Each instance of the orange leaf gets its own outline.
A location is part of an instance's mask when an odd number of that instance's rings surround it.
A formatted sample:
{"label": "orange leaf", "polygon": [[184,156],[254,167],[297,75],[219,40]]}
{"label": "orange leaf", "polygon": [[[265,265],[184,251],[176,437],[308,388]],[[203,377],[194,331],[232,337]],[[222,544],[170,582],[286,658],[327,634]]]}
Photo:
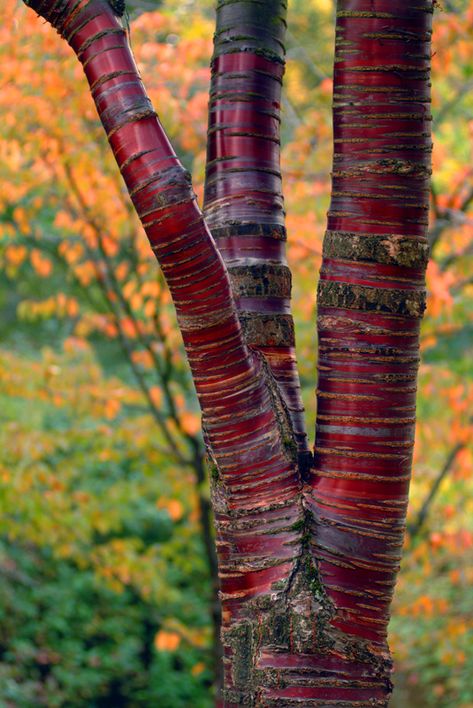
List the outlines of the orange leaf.
{"label": "orange leaf", "polygon": [[15,266],[19,266],[24,260],[27,254],[27,250],[26,247],[22,245],[18,246],[11,245],[6,248],[5,253],[6,260],[11,264]]}
{"label": "orange leaf", "polygon": [[155,635],[154,644],[158,651],[166,651],[170,652],[175,651],[178,647],[181,640],[179,635],[175,632],[170,632],[162,630]]}
{"label": "orange leaf", "polygon": [[184,510],[181,502],[175,499],[168,501],[166,506],[166,510],[167,510],[170,517],[174,522],[178,521],[182,518]]}

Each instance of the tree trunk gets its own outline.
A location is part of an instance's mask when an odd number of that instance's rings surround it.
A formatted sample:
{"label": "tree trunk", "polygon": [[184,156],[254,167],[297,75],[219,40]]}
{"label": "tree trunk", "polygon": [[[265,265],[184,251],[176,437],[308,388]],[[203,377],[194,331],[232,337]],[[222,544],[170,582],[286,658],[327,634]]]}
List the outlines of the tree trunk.
{"label": "tree trunk", "polygon": [[286,235],[280,166],[280,112],[282,81],[284,70],[284,43],[286,27],[286,5],[284,0],[240,0],[224,1],[218,2],[209,104],[209,119],[204,214],[229,272],[236,304],[247,344],[263,354],[277,383],[290,417],[300,458],[310,467],[310,455],[307,440],[296,360],[294,326],[290,309],[291,277],[285,254]]}
{"label": "tree trunk", "polygon": [[226,267],[196,205],[189,178],[175,156],[144,91],[119,19],[105,0],[27,0],[68,41],[82,62],[98,111],[125,182],[169,284],[201,407],[211,471],[221,589],[226,706],[387,706],[391,665],[386,639],[389,608],[402,546],[413,443],[419,323],[423,311],[430,148],[429,75],[432,0],[338,0],[334,100],[335,148],[332,197],[319,289],[319,380],[315,467],[309,471],[289,311],[290,282],[283,252],[284,231],[279,169],[279,102],[283,63],[284,3],[280,0],[220,3],[214,59],[206,195],[206,214],[233,278],[233,295]]}

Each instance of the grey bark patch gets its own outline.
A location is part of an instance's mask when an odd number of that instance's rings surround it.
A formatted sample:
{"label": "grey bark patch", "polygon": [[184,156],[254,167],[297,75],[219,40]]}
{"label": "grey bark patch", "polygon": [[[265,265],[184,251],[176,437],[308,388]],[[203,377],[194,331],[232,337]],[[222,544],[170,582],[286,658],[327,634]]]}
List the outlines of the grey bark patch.
{"label": "grey bark patch", "polygon": [[425,307],[426,294],[424,289],[412,290],[403,290],[387,288],[380,288],[328,281],[319,281],[318,292],[318,306],[329,307],[394,314],[414,318],[422,317]]}
{"label": "grey bark patch", "polygon": [[269,264],[262,263],[245,266],[231,266],[228,268],[231,280],[232,288],[233,292],[236,297],[269,297],[290,298],[292,281],[291,272],[288,267],[283,265]]}
{"label": "grey bark patch", "polygon": [[235,223],[222,226],[211,226],[211,230],[212,234],[215,239],[232,238],[236,236],[255,236],[275,239],[276,240],[286,241],[287,237],[285,226],[279,224],[249,223]]}
{"label": "grey bark patch", "polygon": [[324,257],[336,259],[341,258],[347,260],[371,262],[413,268],[426,269],[429,255],[429,246],[426,241],[404,237],[399,235],[374,235],[349,232],[327,231],[324,239],[323,250]]}
{"label": "grey bark patch", "polygon": [[291,315],[284,315],[278,314],[270,315],[241,311],[239,316],[246,342],[251,345],[262,346],[294,346],[295,342],[294,323]]}

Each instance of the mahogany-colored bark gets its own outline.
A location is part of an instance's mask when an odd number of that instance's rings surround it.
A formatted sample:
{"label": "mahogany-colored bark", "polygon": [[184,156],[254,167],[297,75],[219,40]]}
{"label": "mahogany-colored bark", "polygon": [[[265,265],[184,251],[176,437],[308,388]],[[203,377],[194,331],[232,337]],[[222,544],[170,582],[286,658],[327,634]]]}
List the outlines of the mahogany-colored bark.
{"label": "mahogany-colored bark", "polygon": [[287,264],[285,250],[286,235],[280,159],[281,92],[285,62],[286,0],[218,0],[209,104],[209,119],[204,214],[228,269],[240,318],[248,345],[263,353],[287,406],[302,463],[311,466],[305,426],[296,359],[294,326],[290,308],[291,274]]}
{"label": "mahogany-colored bark", "polygon": [[[382,702],[387,697],[388,678],[381,668],[390,663],[385,644],[390,604],[402,550],[414,438],[416,384],[419,355],[419,327],[424,308],[424,276],[428,255],[427,231],[431,144],[430,85],[430,46],[433,3],[429,0],[338,0],[334,86],[334,151],[333,186],[318,294],[319,370],[315,469],[311,481],[310,509],[315,526],[310,549],[318,564],[321,581],[335,610],[329,624],[345,635],[359,640],[372,658],[379,657],[377,673],[371,676],[372,697]],[[341,700],[343,692],[333,689],[331,698]]]}
{"label": "mahogany-colored bark", "polygon": [[[279,100],[283,69],[284,5],[281,0],[223,0],[218,7],[218,25],[213,66],[206,200],[206,215],[223,255],[223,261],[196,204],[189,179],[172,149],[146,95],[119,20],[105,0],[27,0],[69,42],[83,65],[98,111],[127,187],[169,284],[202,410],[211,471],[222,601],[225,680],[224,706],[327,706],[350,707],[387,706],[391,665],[386,639],[389,608],[402,546],[413,443],[419,323],[424,307],[424,273],[427,257],[426,227],[430,156],[429,71],[432,0],[338,0],[334,87],[335,148],[332,197],[318,296],[319,360],[318,409],[315,467],[307,474],[305,444],[289,310],[290,282],[284,258],[284,228],[279,166]],[[233,293],[225,261],[233,279]]]}

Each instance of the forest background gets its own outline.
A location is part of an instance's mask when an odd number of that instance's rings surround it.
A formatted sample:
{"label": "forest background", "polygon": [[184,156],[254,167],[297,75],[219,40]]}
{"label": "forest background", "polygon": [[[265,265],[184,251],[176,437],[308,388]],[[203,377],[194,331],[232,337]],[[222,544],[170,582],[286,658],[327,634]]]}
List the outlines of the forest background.
{"label": "forest background", "polygon": [[[80,68],[68,47],[17,0],[3,0],[0,10],[0,686],[0,707],[111,707],[209,708],[212,704],[214,615],[208,485],[203,468],[199,413],[168,294],[109,151]],[[450,0],[435,14],[433,48],[434,171],[430,231],[432,258],[428,271],[429,304],[423,327],[415,462],[405,555],[394,604],[391,637],[396,673],[393,707],[473,708],[473,363],[473,1]],[[314,428],[315,342],[315,292],[330,184],[334,3],[330,0],[291,0],[283,112],[283,169],[299,363],[310,432]],[[205,159],[208,88],[213,25],[212,0],[136,0],[130,3],[132,45],[147,88],[201,199]]]}

